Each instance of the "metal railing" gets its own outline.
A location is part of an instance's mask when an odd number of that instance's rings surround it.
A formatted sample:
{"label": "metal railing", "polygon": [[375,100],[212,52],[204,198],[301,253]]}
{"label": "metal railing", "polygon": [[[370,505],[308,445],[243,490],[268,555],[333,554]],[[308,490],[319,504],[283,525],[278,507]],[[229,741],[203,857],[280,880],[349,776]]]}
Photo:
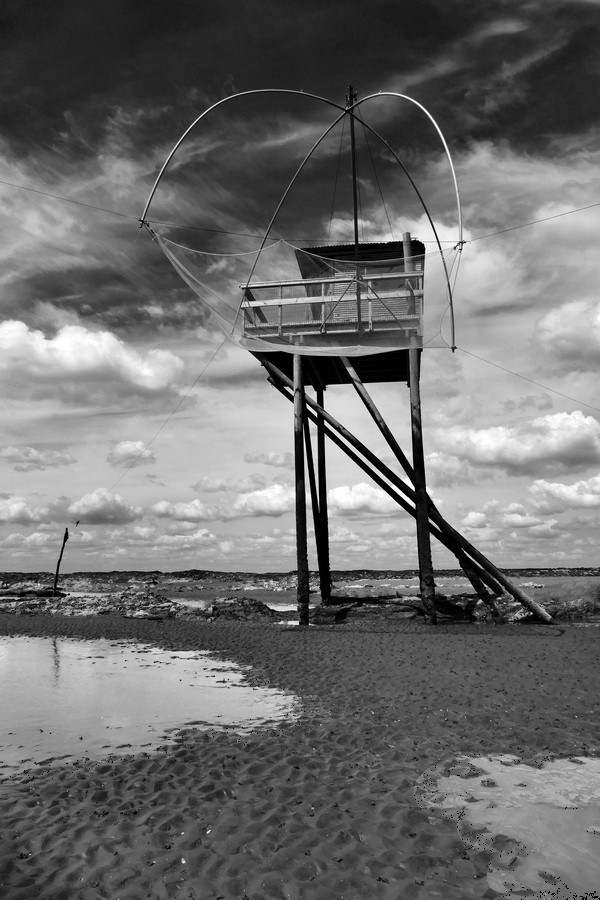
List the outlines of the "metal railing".
{"label": "metal railing", "polygon": [[423,271],[364,274],[357,280],[356,275],[347,273],[333,277],[292,281],[255,283],[242,287],[244,292],[242,303],[244,332],[249,336],[286,336],[314,334],[325,334],[329,332],[367,332],[398,330],[417,335],[422,334],[423,298]]}

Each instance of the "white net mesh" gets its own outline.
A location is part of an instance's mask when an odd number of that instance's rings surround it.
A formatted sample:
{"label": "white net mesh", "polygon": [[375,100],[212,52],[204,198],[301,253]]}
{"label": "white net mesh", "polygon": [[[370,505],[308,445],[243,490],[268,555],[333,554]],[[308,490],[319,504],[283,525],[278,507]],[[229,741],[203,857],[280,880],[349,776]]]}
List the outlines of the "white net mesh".
{"label": "white net mesh", "polygon": [[254,353],[281,351],[316,356],[361,356],[418,346],[425,348],[449,346],[450,337],[443,334],[444,319],[449,308],[447,276],[451,271],[454,251],[450,251],[444,260],[438,251],[426,254],[424,245],[415,239],[404,247],[402,241],[358,245],[358,250],[351,244],[332,247],[298,248],[284,241],[277,241],[262,250],[226,255],[190,250],[152,231],[154,238],[178,273],[211,312],[215,321],[232,341]]}

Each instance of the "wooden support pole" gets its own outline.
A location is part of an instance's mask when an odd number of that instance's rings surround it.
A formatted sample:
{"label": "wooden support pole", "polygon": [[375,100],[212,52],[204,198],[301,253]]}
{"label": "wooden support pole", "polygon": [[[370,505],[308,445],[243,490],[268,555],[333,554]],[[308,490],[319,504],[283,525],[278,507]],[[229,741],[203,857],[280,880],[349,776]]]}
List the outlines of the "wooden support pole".
{"label": "wooden support pole", "polygon": [[422,351],[416,347],[410,347],[409,352],[409,364],[411,423],[416,516],[416,524],[421,598],[426,613],[432,624],[436,624],[435,601],[435,588],[432,559],[429,526],[429,505],[427,496],[422,431],[420,392],[420,355]]}
{"label": "wooden support pole", "polygon": [[[543,607],[518,588],[489,560],[462,535],[442,517],[438,510],[429,506],[430,529],[436,538],[455,553],[462,550],[477,564],[482,581],[496,593],[498,584],[518,601],[543,621],[551,623],[552,619]],[[355,461],[382,487],[386,483],[378,480],[368,466],[349,450],[344,441],[354,448],[399,491],[414,502],[416,493],[361,442],[322,407],[310,398],[306,397],[306,402],[317,414],[321,414],[330,429],[328,436]],[[260,362],[268,372],[275,387],[290,400],[294,401],[293,382],[271,362],[263,356]],[[396,495],[397,502],[411,515],[415,514],[415,509]],[[309,418],[318,425],[317,416],[309,414]],[[334,432],[342,436],[345,441],[334,438]],[[440,538],[431,524],[442,533]]]}
{"label": "wooden support pole", "polygon": [[[461,553],[457,555],[457,557],[461,566],[477,595],[481,599],[483,603],[489,607],[494,618],[499,618],[499,612],[495,602],[495,597],[489,593],[481,577],[481,573],[477,565],[467,558],[465,554]],[[496,583],[496,588],[493,593],[497,596],[503,593],[501,586]]]}
{"label": "wooden support pole", "polygon": [[[329,603],[331,598],[331,579],[329,541],[329,531],[326,464],[325,435],[323,428],[324,421],[322,415],[317,413],[317,463],[319,499],[318,503],[320,524],[320,537],[319,570],[321,599],[323,604]],[[316,395],[318,405],[324,409],[324,391],[323,387],[317,387]]]}
{"label": "wooden support pole", "polygon": [[414,484],[414,477],[413,468],[397,441],[391,430],[382,416],[348,358],[340,357],[355,389],[360,398],[381,432],[402,467]]}
{"label": "wooden support pole", "polygon": [[[416,509],[395,488],[406,486],[381,462],[374,468],[345,442],[340,435],[345,429],[341,427],[336,431],[327,422],[320,421],[314,412],[306,410],[307,418],[324,431],[324,435],[334,443],[385,492],[405,511],[416,519]],[[446,523],[444,529],[430,521],[429,525],[430,533],[444,546],[460,558],[461,566],[475,587],[474,578],[478,578],[489,587],[494,595],[498,595],[506,591],[510,593],[508,586],[504,587],[484,568],[467,555],[470,549],[474,554],[482,556],[463,536],[456,532],[456,538],[449,536],[448,532],[454,532],[453,527]],[[289,392],[288,387],[271,378],[272,385],[285,397],[293,403],[293,394]],[[496,606],[485,592],[480,598],[496,612]],[[394,488],[378,474],[377,469],[381,471],[389,481],[393,482]],[[500,578],[510,584],[501,571],[497,570]],[[488,561],[490,567],[494,569],[493,564]],[[353,440],[360,446],[358,439]],[[522,599],[518,601],[526,605]],[[460,539],[461,545],[457,544]]]}
{"label": "wooden support pole", "polygon": [[[308,420],[312,421],[317,427],[323,439],[328,438],[335,444],[386,493],[406,512],[416,519],[416,512],[415,507],[411,505],[363,459],[348,446],[337,433],[333,430],[311,410],[307,410],[306,415]],[[504,591],[491,576],[476,563],[467,557],[463,551],[457,550],[456,545],[434,524],[430,521],[429,525],[431,535],[450,551],[461,555],[460,564],[482,600],[491,608],[493,613],[497,614],[497,609],[490,596],[483,587],[479,590],[476,585],[476,580],[488,585],[496,595]],[[287,399],[293,402],[293,397],[286,388],[273,380],[272,382],[278,391]]]}
{"label": "wooden support pole", "polygon": [[309,577],[308,558],[306,498],[303,425],[305,416],[305,398],[302,368],[302,357],[295,353],[293,358],[294,422],[295,489],[297,564],[297,603],[300,626],[309,626]]}
{"label": "wooden support pole", "polygon": [[[413,468],[383,417],[348,358],[342,357],[342,361],[357,393],[385,439],[396,458],[414,485],[414,473]],[[458,563],[473,586],[481,600],[492,607],[491,600],[474,563],[468,561],[463,551],[458,548],[448,546],[456,555]],[[494,588],[494,593],[502,593],[503,589],[495,583]],[[429,508],[434,508],[434,504],[431,498],[427,493]],[[495,604],[492,611],[497,612]]]}
{"label": "wooden support pole", "polygon": [[316,550],[320,569],[321,539],[321,525],[319,512],[319,499],[310,432],[310,427],[308,418],[305,411],[303,424],[304,446],[306,457],[306,467],[308,474],[315,539]]}

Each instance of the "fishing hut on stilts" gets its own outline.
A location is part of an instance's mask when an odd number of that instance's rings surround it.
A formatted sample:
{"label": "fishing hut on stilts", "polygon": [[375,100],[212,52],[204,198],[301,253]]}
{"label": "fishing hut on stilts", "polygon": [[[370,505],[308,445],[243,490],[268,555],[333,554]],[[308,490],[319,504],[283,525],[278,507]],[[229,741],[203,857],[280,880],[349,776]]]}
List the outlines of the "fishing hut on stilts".
{"label": "fishing hut on stilts", "polygon": [[[328,440],[338,447],[415,521],[421,597],[427,622],[436,623],[436,602],[431,537],[453,553],[479,598],[497,615],[496,597],[509,594],[541,621],[550,622],[551,616],[444,519],[427,492],[421,413],[420,377],[424,338],[424,295],[426,254],[424,244],[406,231],[400,240],[369,242],[360,239],[355,129],[360,104],[381,94],[359,100],[350,86],[344,107],[322,98],[303,94],[338,109],[337,118],[311,149],[296,172],[275,211],[247,277],[239,282],[235,296],[207,287],[188,255],[153,228],[148,218],[149,205],[168,164],[187,135],[209,112],[228,101],[259,93],[302,93],[293,91],[252,91],[226,98],[204,112],[184,133],[161,168],[140,220],[185,281],[208,304],[234,340],[253,354],[264,368],[269,381],[293,406],[298,611],[300,626],[309,624],[308,494],[312,511],[322,604],[331,602],[331,585],[326,448]],[[285,279],[271,280],[257,277],[258,261],[270,251],[267,241],[274,222],[290,190],[317,146],[338,122],[348,119],[351,153],[353,241],[344,244],[292,247],[297,271]],[[405,476],[392,469],[357,436],[342,425],[325,407],[325,392],[332,385],[351,385],[373,419]],[[368,391],[367,385],[386,382],[407,385],[410,397],[411,459],[406,455]],[[403,95],[389,93],[418,106],[430,118],[442,140],[457,187],[447,144],[431,115],[415,101]],[[452,310],[450,282],[441,246],[428,210],[424,208],[437,240]],[[367,126],[394,156],[417,191],[399,158],[377,131]],[[311,423],[317,430],[315,455],[310,432]],[[276,270],[283,268],[277,258]]]}

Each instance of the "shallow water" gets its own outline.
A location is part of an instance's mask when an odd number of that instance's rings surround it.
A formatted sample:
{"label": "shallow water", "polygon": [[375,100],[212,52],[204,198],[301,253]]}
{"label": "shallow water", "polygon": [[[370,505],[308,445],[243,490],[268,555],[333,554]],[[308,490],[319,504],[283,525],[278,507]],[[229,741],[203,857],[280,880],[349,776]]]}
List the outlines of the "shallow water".
{"label": "shallow water", "polygon": [[101,757],[110,753],[127,753],[156,748],[182,727],[227,727],[243,731],[297,715],[297,698],[272,689],[251,687],[245,680],[247,670],[199,651],[171,651],[124,641],[26,637],[1,637],[0,642],[0,776],[32,764],[62,758]]}
{"label": "shallow water", "polygon": [[488,880],[490,887],[509,899],[526,896],[570,900],[579,897],[600,897],[600,847],[600,758],[557,759],[537,768],[520,763],[516,757],[506,756],[463,758],[459,761],[470,771],[426,780],[421,797],[427,805],[441,808],[457,822],[464,836],[481,849],[491,850],[494,855],[489,869]]}

